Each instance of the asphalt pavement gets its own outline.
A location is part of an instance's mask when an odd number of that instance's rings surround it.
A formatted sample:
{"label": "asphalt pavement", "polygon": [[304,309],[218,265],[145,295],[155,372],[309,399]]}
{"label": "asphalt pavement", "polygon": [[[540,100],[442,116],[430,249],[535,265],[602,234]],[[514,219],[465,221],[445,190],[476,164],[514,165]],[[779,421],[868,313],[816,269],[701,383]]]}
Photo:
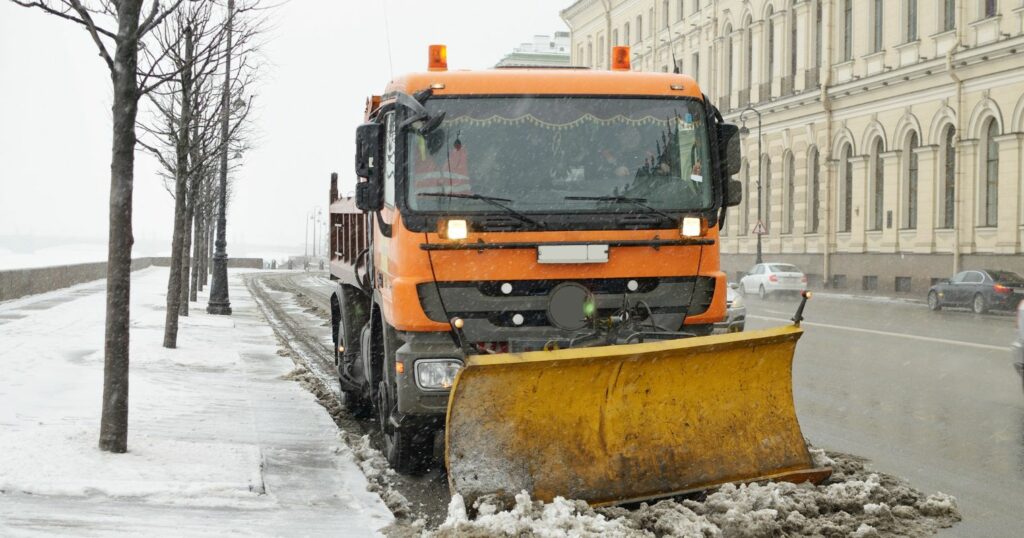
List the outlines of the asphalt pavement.
{"label": "asphalt pavement", "polygon": [[[1024,517],[1024,399],[1021,380],[1012,366],[1010,344],[1014,337],[1014,317],[1009,314],[976,315],[966,310],[929,311],[925,305],[829,297],[818,294],[805,309],[804,335],[798,346],[794,367],[794,399],[805,436],[817,446],[869,458],[877,470],[900,476],[925,492],[941,491],[957,496],[964,521],[942,534],[946,536],[1019,536]],[[789,323],[799,301],[795,298],[761,300],[749,296],[747,330]]]}

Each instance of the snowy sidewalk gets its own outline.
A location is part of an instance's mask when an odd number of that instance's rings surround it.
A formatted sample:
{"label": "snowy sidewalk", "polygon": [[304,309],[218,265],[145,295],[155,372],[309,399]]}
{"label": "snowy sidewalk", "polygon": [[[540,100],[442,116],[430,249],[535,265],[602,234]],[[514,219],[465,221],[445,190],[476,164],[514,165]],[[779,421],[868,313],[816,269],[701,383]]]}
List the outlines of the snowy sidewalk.
{"label": "snowy sidewalk", "polygon": [[152,268],[133,273],[130,398],[128,454],[104,454],[97,447],[102,384],[104,303],[103,283],[94,283],[0,304],[0,535],[265,535],[317,535],[368,536],[394,520],[378,496],[367,491],[367,483],[348,449],[339,441],[336,425],[311,394],[284,376],[294,368],[291,359],[280,356],[273,332],[264,322],[238,273],[232,273],[230,288],[233,317],[207,316],[204,297],[192,306],[192,316],[182,319],[176,351],[161,348],[167,275],[166,268]]}

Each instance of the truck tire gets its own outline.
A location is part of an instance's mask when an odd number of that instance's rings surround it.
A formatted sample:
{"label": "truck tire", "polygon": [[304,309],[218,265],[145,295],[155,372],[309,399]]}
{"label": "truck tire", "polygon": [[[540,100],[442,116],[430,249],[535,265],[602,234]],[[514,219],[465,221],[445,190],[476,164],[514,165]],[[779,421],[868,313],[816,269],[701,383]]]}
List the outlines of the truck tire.
{"label": "truck tire", "polygon": [[391,420],[397,405],[396,395],[397,386],[393,378],[395,352],[398,342],[395,331],[385,320],[381,319],[384,360],[377,393],[377,406],[379,423],[384,443],[384,454],[392,468],[401,474],[418,475],[427,471],[433,458],[434,432],[426,429],[397,424]]}
{"label": "truck tire", "polygon": [[410,475],[417,475],[422,474],[428,470],[433,454],[433,433],[393,424],[390,418],[395,405],[391,397],[392,390],[387,381],[381,381],[378,393],[378,404],[380,428],[384,442],[383,452],[389,464],[393,469],[401,474]]}

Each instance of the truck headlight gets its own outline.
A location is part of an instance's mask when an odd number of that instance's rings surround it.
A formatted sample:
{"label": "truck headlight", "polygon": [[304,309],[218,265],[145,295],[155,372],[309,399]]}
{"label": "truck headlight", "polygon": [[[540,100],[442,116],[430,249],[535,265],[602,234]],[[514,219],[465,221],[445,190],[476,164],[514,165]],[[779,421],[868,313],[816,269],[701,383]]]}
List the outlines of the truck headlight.
{"label": "truck headlight", "polygon": [[457,373],[462,366],[462,362],[455,359],[422,359],[415,362],[415,376],[417,385],[420,389],[427,390],[446,390],[450,389],[454,382]]}

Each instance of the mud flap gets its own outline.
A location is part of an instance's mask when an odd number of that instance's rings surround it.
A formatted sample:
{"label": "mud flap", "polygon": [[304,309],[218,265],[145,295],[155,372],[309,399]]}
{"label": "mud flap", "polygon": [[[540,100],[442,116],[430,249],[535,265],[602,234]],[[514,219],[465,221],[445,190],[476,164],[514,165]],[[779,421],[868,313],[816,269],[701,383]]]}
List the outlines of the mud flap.
{"label": "mud flap", "polygon": [[486,494],[508,499],[523,490],[546,502],[557,496],[585,500],[594,505],[622,504],[703,490],[729,482],[750,482],[770,479],[819,482],[830,476],[831,469],[814,467],[796,417],[792,392],[792,360],[801,329],[793,325],[773,329],[651,343],[511,354],[470,356],[458,375],[449,400],[446,436],[446,457],[451,492],[462,494],[467,504]]}

